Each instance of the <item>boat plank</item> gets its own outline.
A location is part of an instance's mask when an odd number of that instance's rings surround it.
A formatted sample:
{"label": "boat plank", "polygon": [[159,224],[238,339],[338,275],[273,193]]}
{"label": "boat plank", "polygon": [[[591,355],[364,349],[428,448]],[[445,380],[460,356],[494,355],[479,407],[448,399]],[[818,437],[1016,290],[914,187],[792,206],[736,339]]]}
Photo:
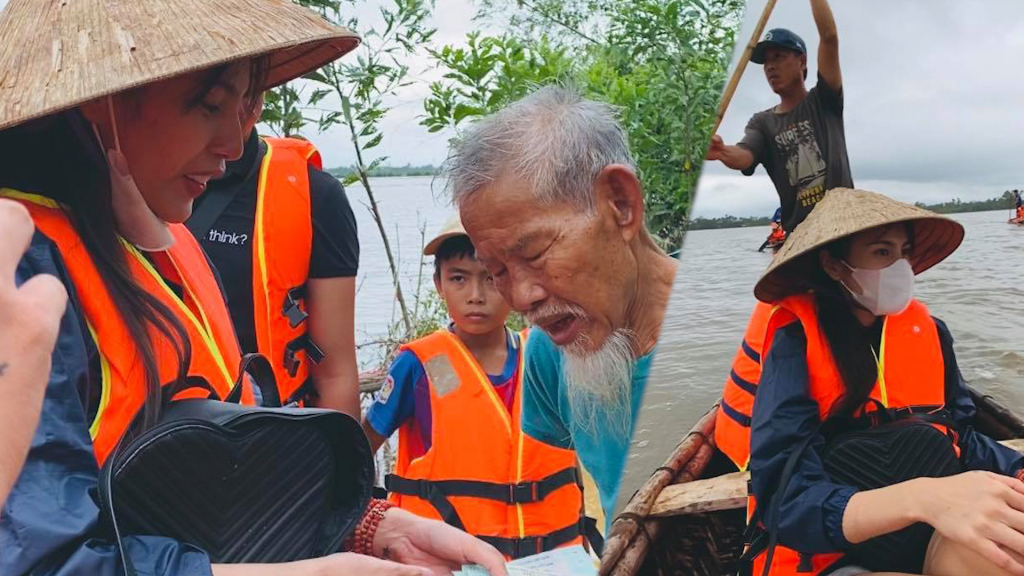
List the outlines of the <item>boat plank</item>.
{"label": "boat plank", "polygon": [[746,506],[748,472],[736,472],[704,480],[697,480],[681,484],[671,485],[663,489],[649,512],[649,516],[671,516],[740,508]]}
{"label": "boat plank", "polygon": [[[659,494],[648,515],[656,517],[665,517],[740,508],[746,507],[747,483],[749,479],[749,472],[736,472],[717,477],[667,486]],[[1024,452],[1024,438],[999,441],[1003,445],[1020,452]]]}

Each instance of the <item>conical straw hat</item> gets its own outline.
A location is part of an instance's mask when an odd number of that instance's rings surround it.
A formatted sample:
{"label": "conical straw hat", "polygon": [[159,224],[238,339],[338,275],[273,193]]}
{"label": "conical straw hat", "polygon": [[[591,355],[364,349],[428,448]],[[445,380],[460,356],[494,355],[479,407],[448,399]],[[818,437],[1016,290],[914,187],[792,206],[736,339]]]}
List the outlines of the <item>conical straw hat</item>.
{"label": "conical straw hat", "polygon": [[914,227],[914,247],[910,260],[915,274],[919,274],[943,260],[959,246],[964,236],[964,228],[956,221],[921,208],[891,199],[878,193],[845,188],[837,188],[828,192],[807,217],[789,236],[754,288],[756,298],[765,302],[775,302],[788,295],[809,290],[811,279],[820,265],[817,255],[817,249],[841,238],[876,227],[901,222],[912,222]]}
{"label": "conical straw hat", "polygon": [[0,14],[0,129],[77,106],[88,101],[145,84],[245,58],[270,54],[266,89],[303,75],[343,55],[357,46],[360,38],[345,28],[333,26],[309,10],[285,0],[12,0]]}

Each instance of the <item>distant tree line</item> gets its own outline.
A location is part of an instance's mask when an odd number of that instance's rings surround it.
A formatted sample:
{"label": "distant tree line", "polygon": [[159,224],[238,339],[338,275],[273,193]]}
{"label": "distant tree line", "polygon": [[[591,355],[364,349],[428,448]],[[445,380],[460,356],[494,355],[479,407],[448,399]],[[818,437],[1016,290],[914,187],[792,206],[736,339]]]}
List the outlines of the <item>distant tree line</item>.
{"label": "distant tree line", "polygon": [[[1003,210],[1014,207],[1014,193],[1019,190],[1006,190],[1001,196],[982,201],[964,201],[958,198],[946,202],[934,204],[927,204],[920,202],[915,203],[916,206],[938,213],[944,214]],[[688,221],[686,230],[694,230],[732,228],[768,226],[770,219],[766,217],[738,217],[730,215],[720,217],[710,218],[699,217]]]}
{"label": "distant tree line", "polygon": [[708,218],[699,217],[689,221],[686,229],[690,230],[717,229],[763,226],[768,226],[770,220],[769,217],[738,217],[727,215],[722,217]]}
{"label": "distant tree line", "polygon": [[[388,166],[384,165],[375,167],[367,171],[370,177],[393,177],[416,176],[431,176],[436,173],[437,167],[430,165],[414,166],[407,164],[404,166]],[[359,174],[356,166],[351,166],[347,167],[339,167],[327,170],[336,177],[345,179],[353,175]]]}
{"label": "distant tree line", "polygon": [[948,202],[933,204],[915,203],[916,206],[942,214],[1003,210],[1014,207],[1014,192],[1018,192],[1018,190],[1006,190],[1001,196],[987,200],[977,201],[969,201],[965,202],[958,198],[952,200]]}

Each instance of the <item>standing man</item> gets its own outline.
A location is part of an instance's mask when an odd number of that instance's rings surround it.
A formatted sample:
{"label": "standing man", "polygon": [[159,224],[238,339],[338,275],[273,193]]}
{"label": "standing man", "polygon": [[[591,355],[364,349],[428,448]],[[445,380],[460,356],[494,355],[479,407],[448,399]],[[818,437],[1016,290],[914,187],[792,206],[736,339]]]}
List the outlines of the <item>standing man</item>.
{"label": "standing man", "polygon": [[224,177],[209,182],[207,191],[196,202],[187,225],[201,243],[221,277],[231,316],[244,353],[261,352],[273,365],[282,403],[301,402],[337,410],[359,418],[358,374],[354,338],[354,298],[359,249],[355,218],[340,181],[321,169],[319,152],[308,142],[293,138],[260,138],[254,128],[262,110],[262,98],[244,119],[243,134],[248,134],[242,157],[227,164]]}
{"label": "standing man", "polygon": [[[807,63],[806,45],[801,38],[789,30],[780,28],[770,30],[752,52],[751,61],[763,65],[768,84],[781,100],[778,105],[755,114],[748,123],[743,139],[736,146],[726,146],[719,135],[713,136],[707,157],[750,176],[759,164],[763,165],[771,178],[779,196],[783,231],[787,236],[803,221],[828,190],[840,187],[852,188],[853,184],[846,147],[843,117],[844,104],[836,24],[827,0],[809,0],[819,37],[817,83],[811,90],[806,89]],[[772,305],[757,302],[724,384],[715,429],[715,444],[742,470],[746,469],[749,458],[751,414],[761,371],[760,349],[772,312]]]}
{"label": "standing man", "polygon": [[785,28],[771,29],[751,54],[751,62],[762,64],[769,86],[780,98],[780,104],[756,114],[748,122],[743,139],[735,146],[726,146],[719,135],[713,136],[707,157],[750,176],[759,164],[763,165],[773,182],[780,199],[784,229],[790,233],[823,197],[826,191],[838,187],[853,188],[844,132],[842,79],[840,70],[837,28],[827,0],[809,0],[819,36],[817,84],[809,90],[805,86],[807,67],[806,45],[800,37]]}

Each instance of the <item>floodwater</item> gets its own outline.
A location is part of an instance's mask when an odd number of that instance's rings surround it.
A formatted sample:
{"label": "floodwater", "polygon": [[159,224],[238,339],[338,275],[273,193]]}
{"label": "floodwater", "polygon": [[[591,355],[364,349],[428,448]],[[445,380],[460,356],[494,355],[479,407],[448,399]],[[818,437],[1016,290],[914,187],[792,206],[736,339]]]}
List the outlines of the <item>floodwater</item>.
{"label": "floodwater", "polygon": [[[772,256],[756,252],[769,230],[765,227],[694,231],[686,235],[672,297],[667,312],[619,495],[619,509],[668,456],[680,439],[717,400],[755,302],[751,289]],[[952,215],[967,228],[963,245],[946,260],[917,278],[914,295],[928,306],[932,314],[946,322],[955,340],[955,350],[960,370],[969,384],[1013,410],[1024,410],[1024,227],[1008,225],[1006,210]]]}

